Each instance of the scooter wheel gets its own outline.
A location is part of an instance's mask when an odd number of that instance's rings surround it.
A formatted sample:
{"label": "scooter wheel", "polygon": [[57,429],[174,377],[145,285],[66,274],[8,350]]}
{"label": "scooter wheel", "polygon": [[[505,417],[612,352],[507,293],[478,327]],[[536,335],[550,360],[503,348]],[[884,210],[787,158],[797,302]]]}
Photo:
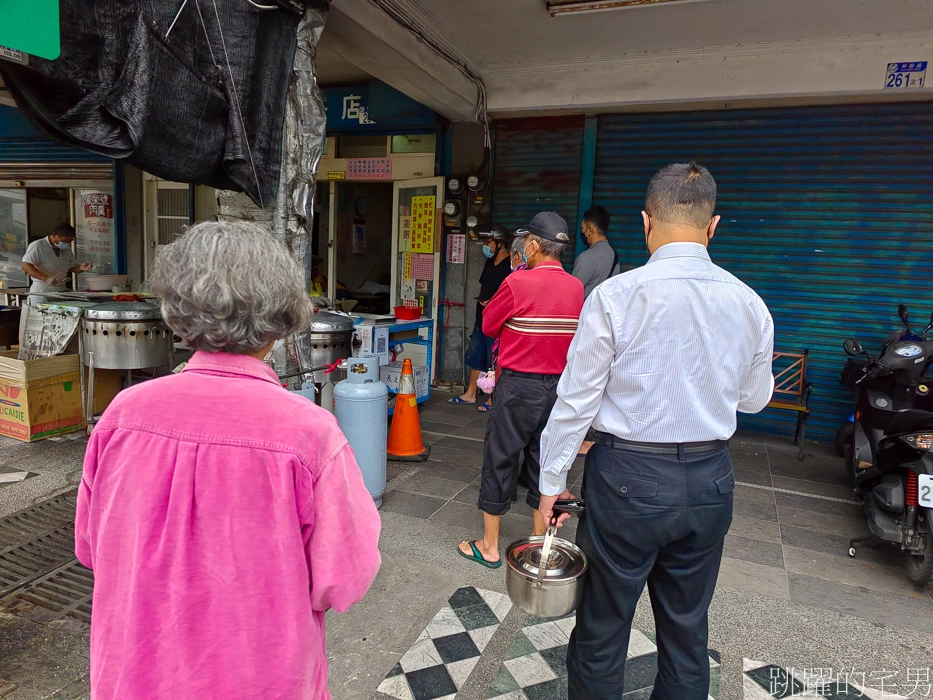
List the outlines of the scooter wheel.
{"label": "scooter wheel", "polygon": [[854,547],[850,547],[848,551],[849,556],[853,558],[856,556],[856,550]]}

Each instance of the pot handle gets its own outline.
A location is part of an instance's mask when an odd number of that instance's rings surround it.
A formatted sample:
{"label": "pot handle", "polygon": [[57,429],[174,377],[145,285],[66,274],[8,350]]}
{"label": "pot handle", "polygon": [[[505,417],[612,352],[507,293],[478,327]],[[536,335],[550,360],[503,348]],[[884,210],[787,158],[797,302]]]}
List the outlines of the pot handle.
{"label": "pot handle", "polygon": [[585,509],[585,504],[583,499],[558,499],[555,503],[553,509],[554,515],[559,515],[563,513],[582,513]]}

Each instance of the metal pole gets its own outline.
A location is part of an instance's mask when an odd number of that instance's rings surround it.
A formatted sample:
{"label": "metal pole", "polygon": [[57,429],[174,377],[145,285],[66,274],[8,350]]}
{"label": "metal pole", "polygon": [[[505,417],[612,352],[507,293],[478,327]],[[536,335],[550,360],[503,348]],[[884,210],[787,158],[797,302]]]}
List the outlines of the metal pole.
{"label": "metal pole", "polygon": [[85,378],[84,374],[85,366],[84,362],[85,348],[85,343],[83,331],[83,312],[78,327],[78,342],[79,364],[79,382],[81,398],[81,405],[85,408],[87,399]]}
{"label": "metal pole", "polygon": [[88,391],[87,410],[87,420],[88,424],[93,423],[93,415],[94,379],[94,353],[90,351],[88,352],[89,366]]}

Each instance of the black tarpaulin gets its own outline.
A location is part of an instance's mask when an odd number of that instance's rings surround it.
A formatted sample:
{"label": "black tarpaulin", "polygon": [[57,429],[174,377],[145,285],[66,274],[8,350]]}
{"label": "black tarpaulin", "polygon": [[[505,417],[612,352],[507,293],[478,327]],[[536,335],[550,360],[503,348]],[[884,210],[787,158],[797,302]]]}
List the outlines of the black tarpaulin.
{"label": "black tarpaulin", "polygon": [[125,161],[161,178],[244,192],[262,207],[273,203],[278,185],[285,103],[295,50],[299,13],[284,9],[260,10],[245,0],[61,0],[62,54],[54,62],[32,57],[28,66],[0,62],[0,72],[20,107],[37,126],[61,142]]}

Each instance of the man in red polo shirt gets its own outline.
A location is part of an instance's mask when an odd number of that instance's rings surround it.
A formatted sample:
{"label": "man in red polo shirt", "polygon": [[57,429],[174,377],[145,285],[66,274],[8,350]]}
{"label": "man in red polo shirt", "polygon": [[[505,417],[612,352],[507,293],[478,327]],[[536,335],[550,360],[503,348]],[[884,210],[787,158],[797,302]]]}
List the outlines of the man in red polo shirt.
{"label": "man in red polo shirt", "polygon": [[509,509],[519,475],[519,461],[523,452],[522,477],[529,486],[526,502],[534,511],[534,534],[544,535],[546,525],[539,511],[539,471],[540,437],[555,402],[557,385],[566,364],[568,350],[576,329],[584,298],[582,283],[562,269],[560,258],[570,238],[566,221],[555,212],[540,212],[527,226],[516,233],[525,238],[521,256],[529,268],[520,274],[508,276],[483,311],[483,333],[499,340],[499,365],[502,371],[495,388],[493,404],[485,435],[483,468],[478,506],[484,512],[484,535],[482,539],[460,543],[460,555],[490,568],[498,568],[501,564],[498,544],[500,519]]}

